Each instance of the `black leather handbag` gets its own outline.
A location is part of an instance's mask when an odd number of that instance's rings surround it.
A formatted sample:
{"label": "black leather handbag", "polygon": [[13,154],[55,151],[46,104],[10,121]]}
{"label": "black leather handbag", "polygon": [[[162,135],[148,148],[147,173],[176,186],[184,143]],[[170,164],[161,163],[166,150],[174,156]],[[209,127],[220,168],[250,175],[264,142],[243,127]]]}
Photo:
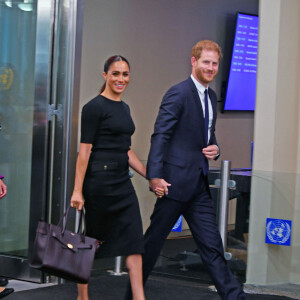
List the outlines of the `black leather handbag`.
{"label": "black leather handbag", "polygon": [[33,253],[30,264],[31,267],[36,268],[46,273],[78,283],[87,283],[90,276],[96,250],[99,245],[98,241],[96,239],[85,236],[85,215],[82,209],[81,213],[78,231],[83,223],[84,229],[82,234],[72,232],[65,229],[66,226],[70,205],[57,225],[49,224],[43,221],[39,221],[36,234]]}

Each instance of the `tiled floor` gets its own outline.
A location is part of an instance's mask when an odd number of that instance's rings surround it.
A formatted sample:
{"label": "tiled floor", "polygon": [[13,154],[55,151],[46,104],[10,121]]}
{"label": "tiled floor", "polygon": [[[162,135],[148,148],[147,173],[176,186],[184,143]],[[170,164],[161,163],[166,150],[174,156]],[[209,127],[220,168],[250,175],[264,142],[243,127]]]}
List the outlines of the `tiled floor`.
{"label": "tiled floor", "polygon": [[296,299],[300,299],[300,285],[293,284],[289,284],[269,285],[265,286],[247,285],[247,283],[244,287],[245,292],[253,294],[254,293],[273,295],[290,297],[291,298]]}
{"label": "tiled floor", "polygon": [[[164,300],[170,299],[175,300],[179,300],[185,298],[192,300],[201,299],[220,300],[220,297],[215,293],[193,281],[181,280],[159,276],[151,276],[145,289],[147,299]],[[8,299],[15,300],[52,300],[56,299],[63,300],[72,300],[76,299],[76,288],[75,284],[69,282],[62,285],[57,285],[50,288],[36,288],[37,284],[31,284],[23,287],[19,286],[19,288],[35,288],[35,289],[16,292],[9,296]],[[101,299],[120,300],[124,298],[124,296],[128,280],[127,276],[111,276],[107,274],[103,274],[90,280],[90,299]],[[277,300],[300,299],[298,298],[283,296],[279,296],[267,293],[261,294],[250,293],[247,298],[250,300]],[[12,281],[11,284],[14,288],[17,288],[16,282]]]}
{"label": "tiled floor", "polygon": [[[244,288],[245,292],[249,294],[258,294],[273,295],[290,297],[291,299],[295,299],[300,300],[300,286],[292,284],[287,284],[283,285],[265,286],[245,285]],[[16,292],[34,289],[47,287],[54,286],[58,283],[52,283],[40,284],[22,281],[16,280],[9,280],[8,288],[14,288]],[[214,290],[214,286],[210,286],[210,290]]]}

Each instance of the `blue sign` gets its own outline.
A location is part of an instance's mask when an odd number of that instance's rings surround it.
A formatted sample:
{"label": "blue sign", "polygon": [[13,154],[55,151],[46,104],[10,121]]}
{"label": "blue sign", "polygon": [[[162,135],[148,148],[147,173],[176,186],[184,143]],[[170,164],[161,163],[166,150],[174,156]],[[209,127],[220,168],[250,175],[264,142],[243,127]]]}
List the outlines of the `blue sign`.
{"label": "blue sign", "polygon": [[292,221],[288,220],[285,220],[268,218],[266,220],[266,234],[265,243],[281,245],[286,246],[290,246],[291,241],[291,237]]}
{"label": "blue sign", "polygon": [[173,231],[177,232],[181,232],[182,230],[182,217],[183,219],[182,215],[181,215],[175,224],[172,230]]}
{"label": "blue sign", "polygon": [[259,18],[260,17],[246,14],[238,13],[237,18],[236,28],[229,76],[225,102],[224,109],[227,110],[244,110],[253,111],[255,108],[256,86],[257,59],[258,51]]}

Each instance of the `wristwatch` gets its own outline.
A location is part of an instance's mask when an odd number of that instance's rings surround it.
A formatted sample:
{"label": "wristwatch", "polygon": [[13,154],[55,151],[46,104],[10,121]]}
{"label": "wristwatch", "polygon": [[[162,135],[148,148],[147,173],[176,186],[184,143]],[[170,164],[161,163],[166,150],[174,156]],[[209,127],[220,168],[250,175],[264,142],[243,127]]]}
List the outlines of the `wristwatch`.
{"label": "wristwatch", "polygon": [[4,177],[3,175],[0,175],[0,178],[1,180],[5,178]]}

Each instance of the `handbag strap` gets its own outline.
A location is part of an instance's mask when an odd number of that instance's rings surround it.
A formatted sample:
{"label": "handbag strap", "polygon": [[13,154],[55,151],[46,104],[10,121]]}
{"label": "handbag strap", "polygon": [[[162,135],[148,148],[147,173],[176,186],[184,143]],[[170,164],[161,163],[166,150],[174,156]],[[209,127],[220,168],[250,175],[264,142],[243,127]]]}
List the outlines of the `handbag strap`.
{"label": "handbag strap", "polygon": [[71,206],[69,205],[66,210],[64,214],[61,217],[58,224],[58,227],[62,227],[60,226],[63,225],[62,228],[63,226],[63,230],[62,232],[66,231],[65,230],[66,225],[69,212]]}

